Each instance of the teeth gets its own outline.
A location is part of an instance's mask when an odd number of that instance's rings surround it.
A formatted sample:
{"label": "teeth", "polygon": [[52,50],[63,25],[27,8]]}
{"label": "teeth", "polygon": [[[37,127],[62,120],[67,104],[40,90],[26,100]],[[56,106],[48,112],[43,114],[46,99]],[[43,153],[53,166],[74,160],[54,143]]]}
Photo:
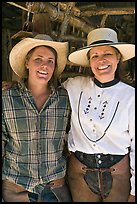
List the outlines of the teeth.
{"label": "teeth", "polygon": [[100,69],[100,70],[108,68],[108,66],[101,66],[97,68]]}
{"label": "teeth", "polygon": [[45,71],[37,71],[41,74],[49,74]]}

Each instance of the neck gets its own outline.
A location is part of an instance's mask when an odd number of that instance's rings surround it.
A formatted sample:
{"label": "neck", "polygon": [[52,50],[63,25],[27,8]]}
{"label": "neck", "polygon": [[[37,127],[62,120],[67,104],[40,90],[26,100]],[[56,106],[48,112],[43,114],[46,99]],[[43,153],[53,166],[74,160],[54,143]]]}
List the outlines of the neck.
{"label": "neck", "polygon": [[30,90],[31,94],[33,97],[37,107],[38,111],[40,111],[43,106],[45,102],[49,97],[51,93],[51,91],[50,87],[48,83],[46,84],[41,84],[37,85],[37,83],[33,82],[31,84],[29,80],[28,82],[28,89]]}
{"label": "neck", "polygon": [[102,83],[106,83],[114,80],[116,78],[114,76],[110,77],[111,76],[107,77],[103,77],[105,78],[101,77],[95,77],[98,81]]}
{"label": "neck", "polygon": [[32,81],[28,80],[27,88],[29,89],[33,97],[34,96],[39,96],[45,94],[49,94],[50,91],[50,87],[48,83],[46,84],[38,84],[34,81]]}

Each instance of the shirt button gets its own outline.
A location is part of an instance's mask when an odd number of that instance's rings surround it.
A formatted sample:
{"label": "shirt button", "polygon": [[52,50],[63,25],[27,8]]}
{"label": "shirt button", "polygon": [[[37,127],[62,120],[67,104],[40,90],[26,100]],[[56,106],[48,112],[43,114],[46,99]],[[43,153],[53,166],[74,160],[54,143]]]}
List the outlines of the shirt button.
{"label": "shirt button", "polygon": [[103,162],[100,160],[98,160],[98,163],[101,164]]}
{"label": "shirt button", "polygon": [[93,144],[94,148],[96,145],[97,144]]}
{"label": "shirt button", "polygon": [[100,156],[102,155],[97,155],[98,158],[102,157]]}

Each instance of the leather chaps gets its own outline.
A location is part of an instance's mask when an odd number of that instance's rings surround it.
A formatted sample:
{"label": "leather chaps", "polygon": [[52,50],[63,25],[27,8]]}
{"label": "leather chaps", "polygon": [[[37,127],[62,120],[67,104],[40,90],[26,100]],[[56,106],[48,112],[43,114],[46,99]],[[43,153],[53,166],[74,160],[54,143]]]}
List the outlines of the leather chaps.
{"label": "leather chaps", "polygon": [[116,157],[117,163],[115,160],[114,162],[115,164],[111,166],[111,165],[106,167],[104,166],[100,168],[98,168],[95,166],[88,166],[84,164],[80,161],[79,160],[74,153],[71,153],[68,164],[68,173],[67,171],[69,185],[72,196],[73,202],[127,202],[130,191],[130,175],[129,162],[129,158],[128,154],[124,156],[120,157]]}

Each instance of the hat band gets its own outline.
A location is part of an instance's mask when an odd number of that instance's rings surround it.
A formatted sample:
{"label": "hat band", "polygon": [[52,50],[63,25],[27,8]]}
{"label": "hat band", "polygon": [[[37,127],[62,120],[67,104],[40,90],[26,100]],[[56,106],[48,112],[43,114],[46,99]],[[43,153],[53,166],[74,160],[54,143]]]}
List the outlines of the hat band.
{"label": "hat band", "polygon": [[105,40],[98,40],[100,41],[96,41],[88,45],[91,45],[103,43],[115,43],[113,41]]}

